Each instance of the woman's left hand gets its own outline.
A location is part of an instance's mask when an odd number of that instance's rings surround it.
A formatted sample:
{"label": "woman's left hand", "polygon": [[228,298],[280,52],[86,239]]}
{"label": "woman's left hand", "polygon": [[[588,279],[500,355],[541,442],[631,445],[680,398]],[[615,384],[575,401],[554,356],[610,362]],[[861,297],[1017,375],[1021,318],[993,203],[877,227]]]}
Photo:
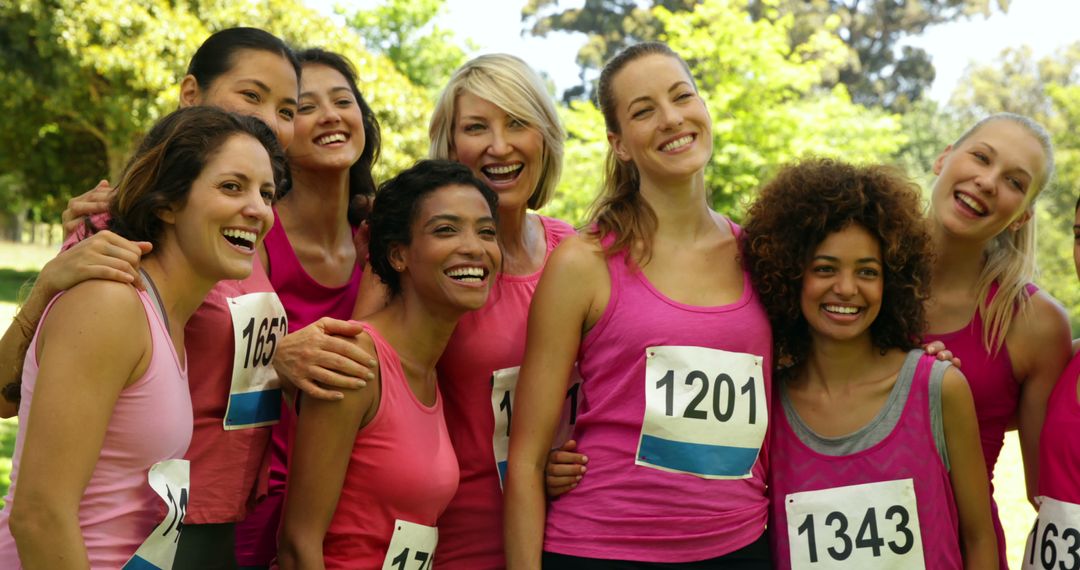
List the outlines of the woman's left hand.
{"label": "woman's left hand", "polygon": [[368,380],[374,379],[374,373],[377,368],[377,360],[359,346],[355,337],[362,332],[362,325],[355,321],[345,321],[324,317],[299,330],[288,334],[282,340],[273,358],[273,364],[280,377],[311,397],[324,400],[340,400],[344,395],[336,390],[354,390],[363,388]]}

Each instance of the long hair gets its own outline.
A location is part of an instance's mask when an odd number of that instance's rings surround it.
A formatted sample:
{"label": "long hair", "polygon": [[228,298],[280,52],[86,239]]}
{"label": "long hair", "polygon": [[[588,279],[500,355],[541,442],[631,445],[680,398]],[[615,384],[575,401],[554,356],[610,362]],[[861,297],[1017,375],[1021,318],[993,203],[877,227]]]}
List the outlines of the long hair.
{"label": "long hair", "polygon": [[[588,217],[597,234],[601,236],[612,234],[615,240],[603,249],[608,256],[629,248],[638,242],[641,246],[641,261],[647,261],[651,254],[651,242],[657,228],[658,220],[655,212],[640,194],[640,177],[636,165],[630,161],[623,162],[616,156],[613,148],[609,146],[605,161],[603,182],[600,193],[590,208]],[[597,92],[598,105],[604,117],[607,132],[620,133],[613,82],[616,75],[630,63],[642,57],[657,54],[674,58],[682,65],[693,83],[693,78],[685,61],[668,46],[660,42],[645,42],[632,45],[624,49],[607,62],[600,75]]]}
{"label": "long hair", "polygon": [[506,54],[487,54],[472,59],[456,70],[437,100],[429,125],[429,157],[435,159],[449,159],[453,144],[454,122],[457,98],[463,93],[467,92],[491,102],[511,116],[538,130],[544,141],[540,177],[527,202],[529,208],[538,209],[545,205],[553,195],[561,175],[565,133],[555,107],[540,77],[522,59]]}
{"label": "long hair", "polygon": [[243,50],[265,51],[282,56],[290,63],[299,79],[301,72],[300,63],[294,53],[281,39],[262,29],[249,27],[234,27],[221,30],[208,37],[199,47],[189,62],[187,73],[195,78],[201,90],[208,91],[216,78],[232,69],[236,62],[235,57],[237,53]]}
{"label": "long hair", "polygon": [[355,69],[349,60],[340,54],[317,48],[311,48],[300,51],[297,56],[302,66],[313,65],[323,65],[340,73],[347,81],[362,115],[365,140],[364,147],[360,157],[349,169],[349,201],[348,220],[351,225],[358,227],[368,212],[368,204],[362,200],[357,200],[358,196],[373,197],[376,191],[376,185],[373,177],[372,170],[381,153],[381,129],[376,116],[362,95],[356,83],[357,79]]}
{"label": "long hair", "polygon": [[[1029,220],[1016,231],[1004,230],[992,239],[984,250],[985,261],[976,285],[977,310],[983,319],[982,341],[988,352],[995,353],[1004,345],[1006,335],[1017,312],[1027,310],[1030,300],[1026,285],[1034,280],[1037,272],[1036,247],[1036,217],[1034,213],[1034,203],[1039,194],[1048,186],[1053,177],[1055,167],[1053,147],[1050,136],[1043,126],[1026,116],[1010,113],[998,113],[982,119],[962,134],[952,146],[954,149],[985,125],[995,121],[1009,121],[1022,127],[1038,141],[1046,157],[1045,174],[1037,185],[1032,186],[1025,196],[1022,211],[1030,210],[1032,214]],[[988,303],[984,302],[994,282],[998,284],[997,295]]]}

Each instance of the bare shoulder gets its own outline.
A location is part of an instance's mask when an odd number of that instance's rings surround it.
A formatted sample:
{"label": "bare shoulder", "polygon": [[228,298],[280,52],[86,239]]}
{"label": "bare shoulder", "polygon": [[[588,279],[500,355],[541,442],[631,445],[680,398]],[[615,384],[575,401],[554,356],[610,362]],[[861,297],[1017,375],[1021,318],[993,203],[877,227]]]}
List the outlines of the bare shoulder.
{"label": "bare shoulder", "polygon": [[942,397],[944,406],[949,406],[951,401],[954,406],[956,402],[965,401],[973,401],[969,384],[965,376],[958,368],[950,365],[946,370],[942,379]]}
{"label": "bare shoulder", "polygon": [[132,285],[109,280],[91,279],[77,284],[70,289],[55,302],[45,321],[61,321],[66,324],[83,323],[91,324],[103,331],[130,327],[135,319],[145,320],[143,306],[137,291]]}
{"label": "bare shoulder", "polygon": [[1067,313],[1062,305],[1047,292],[1041,290],[1033,294],[1025,310],[1021,311],[1014,320],[1008,334],[1007,341],[1010,355],[1014,361],[1038,361],[1050,351],[1057,351],[1065,355],[1071,345],[1071,330]]}

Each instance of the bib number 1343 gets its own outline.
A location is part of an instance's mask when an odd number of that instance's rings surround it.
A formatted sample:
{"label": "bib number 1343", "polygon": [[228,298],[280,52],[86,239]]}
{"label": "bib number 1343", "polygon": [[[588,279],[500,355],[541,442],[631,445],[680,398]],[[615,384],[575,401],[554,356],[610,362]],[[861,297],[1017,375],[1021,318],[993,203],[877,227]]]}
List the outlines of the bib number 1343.
{"label": "bib number 1343", "polygon": [[789,494],[785,499],[791,565],[792,569],[850,569],[909,570],[925,568],[917,508],[912,479],[905,479]]}
{"label": "bib number 1343", "polygon": [[762,356],[691,346],[664,346],[646,348],[645,387],[646,403],[636,464],[668,471],[680,472],[713,479],[735,479],[749,477],[764,438],[768,422]]}

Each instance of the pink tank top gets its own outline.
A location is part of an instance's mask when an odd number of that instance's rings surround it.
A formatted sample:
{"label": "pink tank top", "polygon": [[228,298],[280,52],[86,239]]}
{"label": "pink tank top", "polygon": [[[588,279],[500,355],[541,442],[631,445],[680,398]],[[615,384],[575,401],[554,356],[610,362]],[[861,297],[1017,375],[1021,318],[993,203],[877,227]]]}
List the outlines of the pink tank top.
{"label": "pink tank top", "polygon": [[[324,539],[323,550],[326,568],[380,568],[385,557],[398,519],[426,526],[434,526],[457,489],[459,469],[443,416],[442,398],[437,389],[434,406],[425,406],[416,397],[409,385],[396,352],[371,326],[365,324],[365,330],[373,339],[378,356],[381,378],[381,389],[379,407],[373,419],[358,431],[336,509]],[[408,564],[415,564],[411,556]]]}
{"label": "pink tank top", "polygon": [[[500,274],[484,307],[464,315],[459,322],[438,366],[440,390],[443,395],[447,426],[458,457],[461,473],[459,489],[439,521],[439,555],[436,559],[436,568],[487,570],[504,568],[502,492],[498,472],[495,467],[493,441],[492,375],[495,371],[520,366],[524,355],[526,327],[530,303],[541,274],[542,270],[529,275],[512,275]],[[574,234],[574,229],[564,222],[541,216],[547,247],[547,256],[566,237]]]}
{"label": "pink tank top", "polygon": [[[99,457],[79,505],[79,519],[81,531],[92,568],[119,568],[128,560],[161,520],[164,509],[162,501],[148,484],[148,471],[155,464],[164,460],[182,458],[187,448],[192,434],[192,415],[186,368],[181,366],[170,336],[146,292],[139,292],[150,330],[153,353],[145,374],[121,392],[112,411]],[[12,462],[11,483],[0,518],[0,567],[10,569],[21,568],[15,544],[7,525],[18,480],[19,467],[26,432],[21,429],[18,433]],[[37,338],[36,333],[25,358],[22,379],[19,424],[27,427],[39,368],[36,352]],[[46,314],[62,293],[54,298],[46,309]]]}
{"label": "pink tank top", "polygon": [[[959,544],[957,512],[948,472],[939,455],[931,425],[929,402],[930,373],[935,361],[933,356],[921,355],[918,361],[904,408],[896,425],[884,439],[866,449],[847,455],[827,455],[810,448],[793,430],[779,393],[774,400],[770,451],[773,455],[770,477],[771,521],[774,567],[779,570],[792,569],[792,548],[800,550],[795,555],[822,562],[880,555],[915,555],[911,519],[917,515],[925,567],[942,570],[963,568]],[[825,490],[829,493],[844,487],[876,483],[888,485],[869,493],[876,499],[859,498],[850,506],[837,497],[802,493]],[[788,509],[795,509],[797,504],[799,514],[796,520],[788,520]],[[898,491],[896,487],[914,488],[914,495]],[[793,531],[798,539],[794,547],[788,539]],[[816,501],[825,507],[802,506]],[[798,423],[797,413],[792,407],[790,412]],[[874,568],[873,561],[863,567]]]}
{"label": "pink tank top", "polygon": [[[993,495],[993,470],[1004,442],[1004,435],[1009,424],[1016,415],[1019,404],[1020,382],[1014,377],[1011,360],[1007,348],[1004,344],[996,354],[989,354],[982,341],[983,319],[978,310],[966,327],[948,333],[924,335],[924,343],[939,340],[961,360],[961,369],[968,380],[974,398],[982,448]],[[999,550],[1000,570],[1008,570],[1005,537],[996,503],[991,496],[992,517]],[[986,305],[992,301],[998,290],[998,283],[993,283],[987,294]],[[1034,284],[1027,284],[1027,293],[1032,296],[1038,289]]]}
{"label": "pink tank top", "polygon": [[[355,267],[347,283],[339,287],[327,287],[314,280],[303,268],[276,214],[275,221],[264,242],[269,262],[269,280],[284,306],[288,319],[289,332],[294,332],[325,316],[342,320],[350,319],[355,304],[361,277],[360,265]],[[273,425],[270,447],[268,494],[252,510],[246,519],[236,526],[236,555],[239,566],[266,566],[271,562],[277,551],[277,532],[284,500],[289,446],[295,429],[296,414],[283,399],[279,424]]]}
{"label": "pink tank top", "polygon": [[[270,426],[247,429],[225,430],[223,425],[228,407],[233,372],[234,336],[229,300],[253,293],[274,293],[257,256],[251,276],[243,280],[223,280],[214,285],[185,327],[185,346],[190,356],[190,376],[193,380],[189,385],[194,422],[191,444],[185,456],[190,462],[190,480],[192,491],[185,515],[185,524],[208,524],[236,522],[244,518],[255,499],[266,492],[267,451],[270,440]],[[79,226],[65,242],[62,249],[66,250],[87,237],[84,226]],[[276,417],[281,406],[272,402],[261,402],[263,409],[252,409],[261,415]],[[92,216],[92,223],[99,228],[107,228],[109,218],[104,213]]]}
{"label": "pink tank top", "polygon": [[[547,517],[544,550],[572,556],[652,562],[688,562],[718,557],[746,546],[760,537],[765,530],[768,502],[765,494],[764,429],[771,386],[772,340],[767,318],[745,271],[742,298],[731,304],[712,307],[691,306],[671,300],[654,288],[640,270],[628,265],[625,252],[607,259],[611,282],[610,300],[599,322],[584,336],[577,360],[583,380],[575,433],[581,451],[589,456],[589,471],[575,490],[551,502]],[[661,438],[645,433],[646,399],[659,398],[659,414],[664,414],[664,400],[670,401],[671,419],[659,418],[660,423],[687,421],[723,438],[747,427],[721,421],[717,415],[746,419],[749,406],[755,426],[762,430],[752,446],[730,446],[686,444],[683,436]],[[687,347],[727,360],[751,358],[760,372],[746,384],[747,377],[709,363],[699,371],[682,364],[670,375],[653,374],[665,353]],[[733,479],[709,478],[646,465],[646,461]],[[696,462],[708,456],[706,466]],[[676,434],[682,427],[672,424]]]}
{"label": "pink tank top", "polygon": [[1050,397],[1040,440],[1039,494],[1061,501],[1080,505],[1080,441],[1076,436],[1080,431],[1080,405],[1077,398],[1077,383],[1080,378],[1080,354],[1073,356],[1056,385]]}

